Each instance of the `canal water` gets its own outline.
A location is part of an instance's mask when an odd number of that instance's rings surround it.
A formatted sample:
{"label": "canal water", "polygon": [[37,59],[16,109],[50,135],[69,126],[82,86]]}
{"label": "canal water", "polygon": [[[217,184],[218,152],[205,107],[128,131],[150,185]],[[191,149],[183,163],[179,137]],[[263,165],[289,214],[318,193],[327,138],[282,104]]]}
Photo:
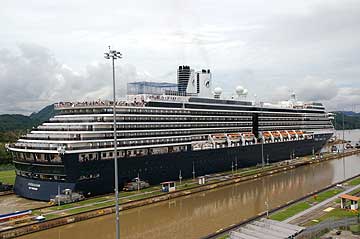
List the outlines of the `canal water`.
{"label": "canal water", "polygon": [[[355,155],[318,164],[304,166],[285,172],[213,190],[146,206],[125,211],[120,213],[121,227],[121,238],[130,239],[145,238],[149,239],[188,238],[199,238],[258,214],[266,210],[265,202],[268,201],[270,209],[332,184],[360,173],[360,156]],[[114,238],[115,232],[114,215],[101,217],[40,232],[21,237],[23,239],[55,239],[84,238],[89,239]],[[360,136],[360,131],[349,132],[353,139],[348,139],[354,143],[358,141]]]}
{"label": "canal water", "polygon": [[351,141],[351,144],[354,145],[357,143],[360,143],[360,129],[355,129],[357,130],[344,130],[346,131],[339,130],[335,131],[335,134],[334,134],[338,139],[342,139],[344,135],[344,139],[347,141]]}

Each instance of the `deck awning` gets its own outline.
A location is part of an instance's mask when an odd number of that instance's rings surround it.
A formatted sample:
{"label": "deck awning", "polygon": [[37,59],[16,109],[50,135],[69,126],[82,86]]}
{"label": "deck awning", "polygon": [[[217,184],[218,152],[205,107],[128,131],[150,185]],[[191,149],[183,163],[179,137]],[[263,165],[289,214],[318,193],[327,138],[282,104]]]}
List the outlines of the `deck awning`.
{"label": "deck awning", "polygon": [[341,198],[354,201],[359,201],[360,199],[360,197],[358,197],[346,194],[343,194],[338,197]]}

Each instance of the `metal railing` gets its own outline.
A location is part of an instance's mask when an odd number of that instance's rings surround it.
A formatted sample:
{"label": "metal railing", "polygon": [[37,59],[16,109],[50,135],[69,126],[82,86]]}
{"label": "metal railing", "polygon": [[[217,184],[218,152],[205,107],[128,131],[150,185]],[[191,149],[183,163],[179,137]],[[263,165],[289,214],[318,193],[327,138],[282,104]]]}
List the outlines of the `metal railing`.
{"label": "metal railing", "polygon": [[347,228],[352,225],[356,225],[356,224],[360,223],[360,218],[358,215],[357,217],[353,217],[345,218],[339,220],[329,219],[313,226],[307,228],[300,234],[295,238],[298,239],[309,239],[318,237],[333,229],[342,228]]}

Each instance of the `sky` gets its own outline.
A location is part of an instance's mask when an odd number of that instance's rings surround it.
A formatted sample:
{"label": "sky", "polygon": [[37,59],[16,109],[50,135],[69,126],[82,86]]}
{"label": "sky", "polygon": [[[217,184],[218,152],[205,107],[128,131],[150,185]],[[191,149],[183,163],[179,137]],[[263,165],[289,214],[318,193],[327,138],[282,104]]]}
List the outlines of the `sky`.
{"label": "sky", "polygon": [[305,0],[301,1],[275,0],[226,0],[220,1],[206,0],[142,0],[103,1],[67,0],[58,1],[32,0],[2,0],[0,11],[0,114],[9,113],[29,114],[51,103],[63,101],[110,99],[112,91],[111,63],[102,56],[109,46],[123,53],[123,58],[116,61],[117,94],[122,97],[126,94],[126,82],[143,81],[176,82],[176,72],[178,65],[189,65],[196,70],[211,69],[214,85],[223,88],[225,97],[233,94],[236,86],[241,85],[249,90],[249,99],[255,98],[261,101],[270,102],[288,99],[291,92],[295,91],[298,100],[323,102],[329,110],[360,110],[360,0]]}

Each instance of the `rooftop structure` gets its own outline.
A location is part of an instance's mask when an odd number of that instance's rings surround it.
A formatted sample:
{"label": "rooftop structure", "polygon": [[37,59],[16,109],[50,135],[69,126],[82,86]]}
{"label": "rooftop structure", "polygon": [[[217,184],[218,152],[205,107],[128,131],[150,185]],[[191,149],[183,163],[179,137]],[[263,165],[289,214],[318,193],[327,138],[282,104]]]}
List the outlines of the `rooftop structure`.
{"label": "rooftop structure", "polygon": [[143,81],[139,82],[132,82],[127,84],[127,94],[129,95],[146,94],[159,95],[166,94],[167,91],[177,91],[178,85],[174,83],[162,82],[152,82]]}
{"label": "rooftop structure", "polygon": [[[357,210],[358,208],[358,202],[360,201],[360,197],[355,196],[347,194],[343,194],[338,197],[342,200],[340,201],[341,207],[342,209],[346,209]],[[349,201],[351,203],[346,203]]]}
{"label": "rooftop structure", "polygon": [[233,239],[264,239],[262,238],[273,239],[292,238],[300,233],[306,228],[290,224],[277,221],[263,218],[258,221],[253,222],[245,225],[234,231],[230,232],[230,238]]}

